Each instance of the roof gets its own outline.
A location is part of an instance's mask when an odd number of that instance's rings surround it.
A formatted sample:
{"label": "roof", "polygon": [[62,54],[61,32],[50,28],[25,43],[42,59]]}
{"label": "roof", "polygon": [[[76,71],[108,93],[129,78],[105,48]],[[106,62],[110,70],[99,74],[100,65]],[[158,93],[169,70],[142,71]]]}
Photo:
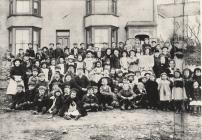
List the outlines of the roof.
{"label": "roof", "polygon": [[152,21],[129,21],[128,23],[127,21],[126,27],[140,27],[151,26],[149,27],[153,26],[157,26],[158,25],[154,22]]}

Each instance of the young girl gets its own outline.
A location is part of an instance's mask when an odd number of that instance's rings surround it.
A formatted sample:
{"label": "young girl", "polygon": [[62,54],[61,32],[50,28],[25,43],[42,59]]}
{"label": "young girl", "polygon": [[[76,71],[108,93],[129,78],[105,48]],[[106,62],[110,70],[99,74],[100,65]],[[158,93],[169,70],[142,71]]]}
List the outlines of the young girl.
{"label": "young girl", "polygon": [[65,58],[61,57],[60,56],[58,66],[60,66],[61,70],[60,68],[60,72],[63,76],[64,75],[66,71],[65,72],[66,69],[64,61],[64,59]]}
{"label": "young girl", "polygon": [[86,76],[88,76],[88,75],[92,70],[94,67],[95,59],[94,59],[92,54],[94,53],[92,51],[88,51],[86,54],[86,58],[84,60],[84,65]]}
{"label": "young girl", "polygon": [[97,61],[95,65],[95,68],[91,71],[89,79],[90,79],[95,82],[98,83],[98,82],[103,76],[103,67],[101,66],[101,62],[99,61]]}
{"label": "young girl", "polygon": [[200,115],[201,113],[201,88],[200,88],[198,83],[196,80],[193,84],[194,92],[193,93],[194,97],[193,95],[193,101],[190,102],[190,106],[192,107],[192,111],[194,111],[191,113]]}
{"label": "young girl", "polygon": [[14,67],[11,68],[10,75],[10,79],[9,84],[7,88],[7,93],[5,94],[10,95],[15,95],[16,93],[17,88],[17,84],[21,84],[24,85],[24,81],[23,81],[25,77],[25,72],[22,66],[21,65],[21,61],[20,59],[16,59],[13,61]]}
{"label": "young girl", "polygon": [[87,113],[83,107],[83,103],[82,102],[78,100],[77,95],[77,91],[78,93],[77,89],[73,89],[75,88],[71,89],[70,96],[70,98],[68,102],[67,107],[68,108],[66,112],[63,114],[65,114],[64,117],[65,119],[69,120],[73,118],[76,120],[78,120],[80,117],[88,115],[87,114]]}
{"label": "young girl", "polygon": [[50,70],[47,66],[47,63],[46,62],[42,62],[41,65],[41,70],[45,75],[45,80],[47,83],[50,79],[52,74],[51,68]]}
{"label": "young girl", "polygon": [[171,83],[168,79],[168,77],[166,73],[162,73],[160,78],[161,79],[157,80],[158,84],[158,88],[160,99],[160,108],[163,110],[167,110],[169,106],[168,105],[170,104],[168,104],[171,100],[171,94],[172,96],[171,91]]}
{"label": "young girl", "polygon": [[122,53],[122,57],[120,59],[121,70],[125,73],[127,73],[128,72],[129,64],[128,54],[127,51],[123,51]]}
{"label": "young girl", "polygon": [[182,111],[183,111],[183,106],[182,106],[184,101],[187,99],[185,88],[183,79],[181,75],[181,72],[178,70],[177,69],[174,73],[174,78],[172,92],[172,99],[174,102],[174,107],[176,112],[178,113]]}
{"label": "young girl", "polygon": [[140,60],[139,65],[141,69],[146,70],[152,70],[152,69],[154,65],[154,59],[153,55],[150,55],[150,53],[151,49],[148,47],[146,47],[145,50],[145,54],[144,55],[140,57]]}
{"label": "young girl", "polygon": [[79,68],[84,69],[84,67],[83,56],[80,54],[78,54],[76,64],[76,68],[79,69]]}
{"label": "young girl", "polygon": [[194,80],[198,82],[199,86],[201,86],[201,69],[200,68],[196,68],[194,69],[193,80]]}
{"label": "young girl", "polygon": [[54,74],[55,76],[55,71],[56,61],[53,57],[51,60],[50,71],[51,69],[51,78],[49,79],[53,79]]}
{"label": "young girl", "polygon": [[129,61],[128,59],[129,64],[129,68],[128,68],[130,72],[134,72],[138,70],[139,70],[138,63],[139,65],[139,60],[136,56],[136,54],[134,50],[131,50],[129,53],[129,59],[128,57]]}

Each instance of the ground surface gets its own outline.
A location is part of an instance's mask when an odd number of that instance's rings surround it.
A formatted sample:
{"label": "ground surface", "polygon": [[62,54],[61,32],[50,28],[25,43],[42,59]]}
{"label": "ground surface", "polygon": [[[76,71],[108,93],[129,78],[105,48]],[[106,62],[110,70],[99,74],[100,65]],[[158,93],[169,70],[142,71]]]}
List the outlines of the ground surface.
{"label": "ground surface", "polygon": [[[73,120],[68,121],[61,118],[57,117],[53,119],[48,119],[49,115],[32,115],[30,111],[5,112],[3,104],[7,104],[5,96],[0,96],[0,140],[137,140],[166,140],[175,139],[196,140],[200,140],[200,127],[201,129],[200,121],[200,117],[189,115],[191,114],[184,114],[181,121],[181,114],[175,114],[172,112],[166,112],[150,110],[142,109],[130,111],[123,111],[117,110],[101,112],[93,113],[89,113],[88,116],[82,118],[77,121]],[[184,133],[180,132],[184,129]],[[185,123],[181,123],[182,120]]]}

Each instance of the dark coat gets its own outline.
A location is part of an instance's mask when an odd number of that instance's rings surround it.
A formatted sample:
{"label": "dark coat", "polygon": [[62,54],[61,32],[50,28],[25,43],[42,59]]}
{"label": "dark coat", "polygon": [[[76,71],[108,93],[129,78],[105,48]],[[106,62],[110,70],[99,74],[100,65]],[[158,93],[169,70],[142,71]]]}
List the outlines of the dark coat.
{"label": "dark coat", "polygon": [[13,76],[15,75],[23,77],[22,78],[22,80],[24,80],[26,75],[25,71],[22,66],[16,67],[15,66],[11,68],[10,72],[10,76],[13,80],[15,78]]}
{"label": "dark coat", "polygon": [[120,69],[121,67],[120,62],[120,58],[115,56],[116,55],[113,55],[110,60],[110,62],[111,68]]}

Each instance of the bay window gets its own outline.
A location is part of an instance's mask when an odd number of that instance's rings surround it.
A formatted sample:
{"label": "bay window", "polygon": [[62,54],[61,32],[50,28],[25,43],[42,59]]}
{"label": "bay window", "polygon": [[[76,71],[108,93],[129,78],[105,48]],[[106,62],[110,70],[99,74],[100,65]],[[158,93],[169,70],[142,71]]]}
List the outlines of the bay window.
{"label": "bay window", "polygon": [[23,49],[24,51],[25,52],[28,47],[28,44],[31,43],[33,44],[33,48],[35,52],[37,51],[38,47],[39,45],[40,47],[40,30],[39,28],[31,27],[11,27],[13,28],[9,28],[9,49],[14,53],[12,54],[17,54],[19,53],[19,49]]}
{"label": "bay window", "polygon": [[104,44],[107,43],[107,44],[111,44],[113,42],[117,43],[118,33],[118,29],[117,27],[107,26],[101,27],[103,26],[98,26],[94,27],[90,27],[86,28],[86,42],[87,44],[92,43],[94,44],[94,46],[100,49],[106,49]]}
{"label": "bay window", "polygon": [[10,8],[9,10],[10,16],[15,15],[33,15],[40,16],[41,0],[10,0],[9,8]]}
{"label": "bay window", "polygon": [[96,14],[111,14],[116,15],[117,13],[117,0],[86,0],[86,7],[87,15]]}

